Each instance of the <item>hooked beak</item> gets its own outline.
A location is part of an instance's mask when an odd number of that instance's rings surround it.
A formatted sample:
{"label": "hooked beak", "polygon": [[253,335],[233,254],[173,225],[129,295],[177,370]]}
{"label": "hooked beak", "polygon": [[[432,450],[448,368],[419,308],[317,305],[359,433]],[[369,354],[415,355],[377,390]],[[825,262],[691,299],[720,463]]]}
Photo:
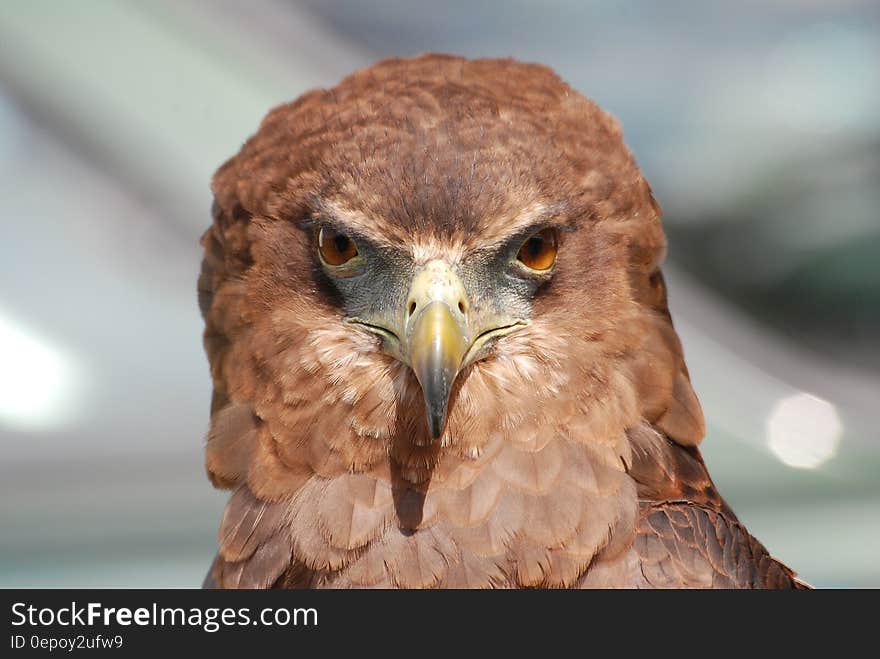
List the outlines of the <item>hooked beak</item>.
{"label": "hooked beak", "polygon": [[445,301],[431,300],[419,313],[412,324],[412,333],[409,340],[409,349],[411,366],[422,388],[429,430],[433,438],[439,438],[444,429],[447,415],[448,402],[453,382],[461,367],[467,346],[465,325],[453,313]]}
{"label": "hooked beak", "polygon": [[468,305],[464,288],[458,276],[445,262],[437,260],[426,264],[414,277],[407,300],[407,317],[405,334],[410,365],[422,388],[429,431],[434,438],[439,438],[445,427],[449,398],[454,380],[461,368],[470,343],[466,312]]}

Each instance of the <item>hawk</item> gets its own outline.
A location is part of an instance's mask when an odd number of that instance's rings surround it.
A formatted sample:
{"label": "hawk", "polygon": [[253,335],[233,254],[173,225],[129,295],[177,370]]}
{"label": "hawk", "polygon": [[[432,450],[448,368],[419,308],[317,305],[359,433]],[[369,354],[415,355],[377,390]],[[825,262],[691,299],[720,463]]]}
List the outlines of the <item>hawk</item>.
{"label": "hawk", "polygon": [[220,525],[219,549],[204,586],[230,588],[802,587],[802,582],[750,535],[714,487],[698,448],[706,428],[667,306],[661,266],[667,249],[657,202],[625,145],[617,122],[543,66],[503,60],[428,55],[384,61],[352,75],[330,90],[315,90],[268,113],[256,133],[213,176],[213,224],[204,235],[199,294],[213,388],[205,467],[213,484],[232,491]]}

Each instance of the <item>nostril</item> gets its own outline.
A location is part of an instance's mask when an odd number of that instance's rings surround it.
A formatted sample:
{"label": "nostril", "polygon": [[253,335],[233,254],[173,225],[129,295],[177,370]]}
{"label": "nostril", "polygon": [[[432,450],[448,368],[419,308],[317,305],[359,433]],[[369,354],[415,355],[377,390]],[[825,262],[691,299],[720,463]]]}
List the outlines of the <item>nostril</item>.
{"label": "nostril", "polygon": [[415,301],[412,301],[409,306],[408,313],[409,316],[412,316],[415,310],[417,305]]}
{"label": "nostril", "polygon": [[464,313],[465,311],[465,305],[463,301],[464,300],[459,300],[458,304],[458,308],[461,313]]}

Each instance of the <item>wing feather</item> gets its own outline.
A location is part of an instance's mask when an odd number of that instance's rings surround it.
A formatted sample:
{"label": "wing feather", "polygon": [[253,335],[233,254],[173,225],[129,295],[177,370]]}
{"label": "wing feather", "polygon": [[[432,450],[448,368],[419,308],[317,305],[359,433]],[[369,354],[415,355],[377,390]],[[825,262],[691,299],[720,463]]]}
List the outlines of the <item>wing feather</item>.
{"label": "wing feather", "polygon": [[801,589],[809,587],[792,570],[771,556],[764,546],[756,539],[735,519],[720,511],[689,501],[664,501],[643,504],[635,547],[639,557],[641,570],[636,586],[652,588],[732,588],[757,589]]}

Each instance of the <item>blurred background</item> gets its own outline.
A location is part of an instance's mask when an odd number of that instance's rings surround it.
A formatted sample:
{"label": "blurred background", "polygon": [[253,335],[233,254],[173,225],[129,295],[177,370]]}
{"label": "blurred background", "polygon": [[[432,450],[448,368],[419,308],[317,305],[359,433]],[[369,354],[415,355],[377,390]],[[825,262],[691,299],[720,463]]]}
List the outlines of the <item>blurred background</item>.
{"label": "blurred background", "polygon": [[225,494],[211,489],[201,463],[211,392],[195,292],[200,259],[199,236],[209,223],[211,173],[251,135],[268,109],[386,56],[445,51],[471,56],[510,56],[545,63],[617,117],[666,214],[671,305],[710,430],[703,451],[717,485],[754,535],[811,583],[824,587],[880,586],[880,214],[880,5],[874,0],[741,0],[726,2],[535,0],[376,0],[251,1],[127,0],[66,2],[6,0],[0,4],[0,554],[0,586],[198,586],[213,556]]}

